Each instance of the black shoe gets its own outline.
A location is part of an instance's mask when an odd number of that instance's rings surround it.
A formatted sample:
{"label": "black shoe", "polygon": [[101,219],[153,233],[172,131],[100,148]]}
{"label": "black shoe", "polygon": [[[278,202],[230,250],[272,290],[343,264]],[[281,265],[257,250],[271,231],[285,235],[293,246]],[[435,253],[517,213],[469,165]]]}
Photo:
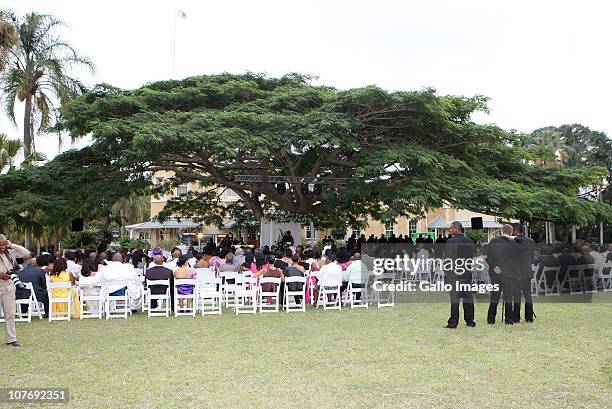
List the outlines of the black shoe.
{"label": "black shoe", "polygon": [[507,325],[513,325],[514,323],[514,321],[510,321],[506,320],[505,323]]}
{"label": "black shoe", "polygon": [[529,323],[533,323],[534,320],[532,319],[525,319],[525,321]]}
{"label": "black shoe", "polygon": [[455,329],[458,327],[456,326],[447,325],[443,328],[454,329]]}
{"label": "black shoe", "polygon": [[21,344],[16,341],[13,342],[5,344],[8,346],[9,346],[17,348],[21,348],[22,347]]}
{"label": "black shoe", "polygon": [[476,325],[477,324],[473,321],[465,324],[469,327],[475,327]]}
{"label": "black shoe", "polygon": [[496,320],[495,322],[495,319],[487,319],[487,323],[490,324],[495,324]]}

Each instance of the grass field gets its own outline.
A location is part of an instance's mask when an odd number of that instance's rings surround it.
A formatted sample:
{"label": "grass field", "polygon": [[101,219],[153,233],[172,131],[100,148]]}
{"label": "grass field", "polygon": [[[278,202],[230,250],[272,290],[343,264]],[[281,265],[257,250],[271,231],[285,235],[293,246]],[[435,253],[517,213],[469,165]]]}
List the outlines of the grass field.
{"label": "grass field", "polygon": [[340,408],[611,408],[612,397],[612,304],[536,304],[538,317],[535,323],[510,326],[485,324],[486,306],[477,304],[477,328],[468,328],[463,325],[456,330],[444,329],[449,307],[442,304],[397,304],[394,309],[378,310],[308,311],[304,314],[235,315],[227,313],[220,317],[147,318],[140,313],[127,320],[54,322],[18,323],[18,337],[25,347],[19,350],[0,347],[0,387],[60,387],[69,389],[70,402],[52,407],[97,408],[240,408]]}

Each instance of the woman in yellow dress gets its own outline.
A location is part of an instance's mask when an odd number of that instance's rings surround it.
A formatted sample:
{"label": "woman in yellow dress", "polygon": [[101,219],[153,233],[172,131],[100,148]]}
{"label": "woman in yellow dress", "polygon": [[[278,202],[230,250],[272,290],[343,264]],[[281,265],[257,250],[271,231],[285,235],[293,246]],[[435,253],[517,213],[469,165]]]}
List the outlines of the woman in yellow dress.
{"label": "woman in yellow dress", "polygon": [[[54,283],[57,282],[70,282],[72,286],[75,284],[75,279],[68,271],[67,264],[64,258],[57,258],[53,265],[53,269],[50,275],[50,281]],[[52,291],[52,298],[68,298],[68,292],[72,292],[72,300],[71,313],[76,317],[80,317],[80,305],[77,292],[72,288],[69,289],[65,288],[54,288]],[[64,317],[68,310],[68,303],[53,303],[52,310],[55,316],[56,315],[63,313]]]}

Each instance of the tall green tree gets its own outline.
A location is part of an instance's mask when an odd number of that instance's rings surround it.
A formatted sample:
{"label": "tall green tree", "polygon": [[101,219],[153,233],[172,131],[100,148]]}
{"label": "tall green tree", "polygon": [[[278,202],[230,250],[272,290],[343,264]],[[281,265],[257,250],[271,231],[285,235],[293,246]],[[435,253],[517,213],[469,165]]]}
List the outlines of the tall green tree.
{"label": "tall green tree", "polygon": [[0,10],[0,73],[4,70],[11,50],[17,45],[19,39],[16,27],[14,26],[12,22],[4,11]]}
{"label": "tall green tree", "polygon": [[14,160],[22,146],[21,142],[18,140],[7,139],[9,138],[4,134],[0,133],[0,174],[5,170],[11,172],[15,170],[14,164]]}
{"label": "tall green tree", "polygon": [[65,24],[50,15],[33,13],[29,13],[20,18],[11,12],[5,12],[8,20],[17,29],[18,37],[17,45],[9,49],[6,69],[0,78],[4,95],[4,107],[8,116],[16,126],[15,113],[18,103],[24,103],[23,142],[25,159],[35,150],[34,137],[36,127],[40,133],[53,125],[56,115],[54,104],[56,100],[63,104],[86,90],[81,81],[71,75],[71,71],[79,66],[94,70],[94,65],[90,60],[79,55],[75,49],[57,34],[57,30]]}
{"label": "tall green tree", "polygon": [[[31,155],[35,150],[35,128],[41,133],[52,126],[56,119],[55,99],[63,104],[85,91],[84,85],[76,78],[71,75],[71,70],[79,66],[94,70],[94,65],[90,60],[79,55],[74,48],[57,34],[57,30],[63,26],[62,22],[50,15],[33,13],[29,13],[20,18],[11,12],[5,12],[9,22],[17,29],[18,41],[16,45],[8,50],[7,65],[0,79],[4,96],[4,108],[9,118],[16,125],[15,112],[19,103],[24,103],[23,136],[24,159],[31,162]],[[25,246],[31,249],[32,237],[31,212],[26,210]]]}
{"label": "tall green tree", "polygon": [[[580,165],[571,168],[559,166],[535,166],[538,154],[524,147],[526,136],[505,131],[495,126],[478,124],[470,120],[473,112],[487,110],[486,97],[439,96],[434,90],[388,92],[374,86],[345,90],[313,85],[306,76],[296,75],[274,78],[253,74],[237,75],[223,74],[154,83],[128,92],[104,84],[63,106],[60,129],[69,131],[72,137],[91,134],[95,142],[88,148],[91,161],[103,161],[111,165],[102,173],[109,178],[153,180],[153,173],[162,170],[173,172],[174,178],[153,186],[160,191],[184,183],[198,183],[203,189],[171,200],[162,215],[201,216],[205,221],[219,223],[230,213],[219,197],[219,186],[233,189],[257,220],[280,217],[296,220],[312,220],[320,227],[361,225],[370,215],[384,222],[403,216],[412,217],[447,202],[457,207],[522,219],[564,220],[578,225],[609,217],[611,207],[575,197],[576,189],[600,183],[607,169]],[[296,179],[282,193],[268,178],[285,175]],[[320,194],[305,190],[302,182],[314,182],[321,184]],[[237,179],[241,175],[257,176],[251,180]]]}

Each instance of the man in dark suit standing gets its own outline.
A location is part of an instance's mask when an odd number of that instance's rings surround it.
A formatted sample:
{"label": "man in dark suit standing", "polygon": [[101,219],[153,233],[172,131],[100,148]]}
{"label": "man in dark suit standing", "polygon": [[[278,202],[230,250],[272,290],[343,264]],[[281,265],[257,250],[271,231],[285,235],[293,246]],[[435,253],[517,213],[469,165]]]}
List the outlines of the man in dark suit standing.
{"label": "man in dark suit standing", "polygon": [[[43,303],[45,311],[45,318],[48,318],[49,306],[49,302],[47,290],[46,277],[43,267],[48,265],[48,256],[44,255],[38,255],[35,260],[33,259],[28,260],[28,267],[18,272],[18,275],[21,281],[25,283],[28,282],[32,285],[37,301]],[[30,297],[29,290],[19,289],[16,292],[16,298],[23,299]],[[22,312],[26,312],[28,307],[27,305],[22,305]]]}
{"label": "man in dark suit standing", "polygon": [[475,327],[476,324],[474,320],[475,313],[474,308],[474,299],[471,291],[458,291],[458,284],[471,284],[472,278],[472,271],[465,267],[465,262],[474,258],[474,242],[463,234],[463,228],[460,222],[455,221],[450,225],[450,230],[452,237],[447,241],[445,251],[445,257],[453,261],[453,269],[447,272],[447,282],[453,286],[450,292],[451,308],[451,315],[448,321],[446,328],[454,329],[458,326],[459,318],[459,300],[463,299],[464,320],[469,327]]}
{"label": "man in dark suit standing", "polygon": [[511,277],[515,276],[514,243],[511,236],[513,229],[511,225],[507,224],[502,226],[502,235],[492,239],[486,248],[487,263],[489,267],[489,273],[492,284],[497,284],[500,289],[491,292],[490,301],[487,317],[487,321],[490,325],[495,323],[498,304],[502,290],[504,295],[504,304],[505,309],[504,318],[507,324],[513,324],[513,316],[512,289],[515,287]]}
{"label": "man in dark suit standing", "polygon": [[515,241],[518,244],[516,253],[514,257],[516,261],[516,270],[518,281],[515,290],[513,312],[513,319],[516,323],[520,322],[521,298],[521,293],[525,300],[525,320],[528,322],[533,322],[534,315],[531,288],[531,280],[533,276],[532,266],[535,250],[535,242],[530,238],[523,234],[524,231],[522,223],[513,223],[513,235],[516,236]]}

